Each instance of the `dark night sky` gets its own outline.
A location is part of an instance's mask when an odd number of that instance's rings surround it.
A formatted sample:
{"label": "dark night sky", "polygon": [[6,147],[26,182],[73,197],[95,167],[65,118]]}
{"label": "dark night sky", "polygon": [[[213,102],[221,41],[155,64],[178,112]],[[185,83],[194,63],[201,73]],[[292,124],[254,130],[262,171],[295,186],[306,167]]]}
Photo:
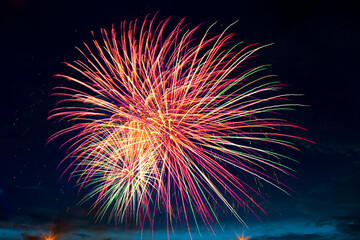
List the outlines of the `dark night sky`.
{"label": "dark night sky", "polygon": [[[302,136],[314,140],[317,144],[299,143],[302,151],[293,155],[302,163],[296,166],[298,179],[286,179],[287,183],[298,192],[290,197],[273,189],[266,189],[269,200],[260,202],[269,215],[261,215],[262,223],[247,214],[243,218],[249,223],[250,229],[244,229],[231,218],[223,216],[224,231],[218,231],[216,236],[208,236],[205,230],[203,239],[233,239],[244,231],[252,240],[289,239],[297,240],[308,239],[316,240],[339,239],[355,240],[360,238],[360,144],[358,136],[360,132],[360,86],[359,73],[360,14],[355,4],[347,1],[260,1],[225,0],[221,1],[204,0],[162,1],[76,1],[6,0],[1,2],[0,9],[1,104],[0,207],[0,239],[8,240],[23,239],[42,239],[40,233],[52,231],[59,234],[58,239],[140,239],[139,230],[135,228],[115,228],[113,224],[95,223],[91,215],[87,216],[87,206],[77,206],[79,196],[73,182],[60,178],[62,169],[57,169],[58,164],[64,156],[64,151],[58,149],[59,141],[45,146],[46,139],[60,127],[46,119],[56,100],[50,97],[51,89],[62,81],[52,76],[66,70],[62,62],[81,58],[75,48],[92,39],[90,31],[98,32],[101,27],[108,29],[124,20],[142,19],[149,13],[159,12],[159,18],[173,17],[173,23],[184,17],[194,26],[203,22],[212,23],[216,21],[225,26],[240,20],[232,29],[239,41],[277,44],[263,50],[257,60],[259,64],[273,63],[270,73],[277,74],[282,82],[291,85],[287,88],[290,92],[305,93],[300,102],[311,106],[289,114],[288,119],[308,129]],[[185,229],[174,234],[173,239],[183,239],[188,234]],[[167,239],[161,229],[155,232],[156,239]],[[151,234],[145,231],[144,239],[151,238]]]}

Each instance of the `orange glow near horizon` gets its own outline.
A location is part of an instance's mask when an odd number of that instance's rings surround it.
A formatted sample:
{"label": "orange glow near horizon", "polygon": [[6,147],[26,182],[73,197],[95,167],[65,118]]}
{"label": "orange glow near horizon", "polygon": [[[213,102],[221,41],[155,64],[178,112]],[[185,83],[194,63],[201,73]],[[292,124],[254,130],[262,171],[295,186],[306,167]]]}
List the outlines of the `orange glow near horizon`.
{"label": "orange glow near horizon", "polygon": [[44,240],[55,240],[55,236],[51,236],[51,232],[49,235],[50,236],[45,236],[47,235],[43,234]]}
{"label": "orange glow near horizon", "polygon": [[248,240],[251,238],[249,237],[244,237],[244,233],[243,232],[242,236],[237,235],[237,239],[235,240]]}

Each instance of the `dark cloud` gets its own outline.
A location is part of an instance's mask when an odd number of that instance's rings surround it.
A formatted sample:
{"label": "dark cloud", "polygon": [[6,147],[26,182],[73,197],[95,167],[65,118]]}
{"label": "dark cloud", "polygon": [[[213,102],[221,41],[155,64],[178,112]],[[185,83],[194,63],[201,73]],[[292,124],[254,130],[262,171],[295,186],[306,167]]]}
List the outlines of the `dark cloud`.
{"label": "dark cloud", "polygon": [[6,222],[0,222],[0,228],[9,228],[10,226],[10,224]]}
{"label": "dark cloud", "polygon": [[254,240],[336,240],[356,240],[355,238],[351,239],[347,238],[337,234],[323,234],[325,235],[319,234],[284,234],[286,235],[274,236],[264,236],[252,238],[249,239]]}
{"label": "dark cloud", "polygon": [[67,232],[69,232],[75,229],[75,228],[71,223],[70,219],[64,218],[60,218],[60,217],[56,219],[55,220],[52,227],[51,226],[51,231],[52,235],[58,236]]}
{"label": "dark cloud", "polygon": [[40,234],[40,236],[38,235],[31,235],[27,233],[23,234],[22,235],[23,239],[26,240],[43,240],[43,238]]}
{"label": "dark cloud", "polygon": [[81,233],[75,233],[72,235],[79,236],[84,239],[87,238],[91,237],[92,236],[87,234]]}
{"label": "dark cloud", "polygon": [[338,231],[344,235],[351,237],[355,237],[360,240],[360,212],[357,213],[353,213],[345,216],[338,216],[321,220],[317,222],[317,225],[321,226],[328,225],[333,225]]}
{"label": "dark cloud", "polygon": [[[35,223],[34,222],[38,224],[51,222],[52,218],[51,214],[48,212],[52,212],[49,209],[45,208],[36,207],[32,206],[26,206],[20,210],[16,217],[20,218],[23,224],[25,224],[29,222],[31,223]],[[48,210],[50,211],[45,211]]]}

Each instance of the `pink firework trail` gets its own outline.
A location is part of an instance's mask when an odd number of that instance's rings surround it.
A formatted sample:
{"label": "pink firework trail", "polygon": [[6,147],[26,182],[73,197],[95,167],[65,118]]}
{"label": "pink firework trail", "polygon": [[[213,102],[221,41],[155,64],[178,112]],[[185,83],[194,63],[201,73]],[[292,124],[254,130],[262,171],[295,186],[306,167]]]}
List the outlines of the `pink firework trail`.
{"label": "pink firework trail", "polygon": [[228,28],[218,35],[211,37],[209,33],[213,25],[209,27],[201,38],[195,39],[193,35],[201,26],[186,31],[182,19],[170,33],[165,34],[169,18],[155,25],[154,20],[146,18],[140,27],[136,21],[127,25],[123,21],[118,34],[113,28],[110,34],[102,29],[102,41],[93,40],[94,50],[85,44],[86,52],[79,50],[87,60],[65,64],[81,74],[81,78],[57,75],[79,85],[79,88],[58,87],[55,94],[63,98],[48,117],[70,122],[70,126],[54,134],[49,141],[69,132],[75,134],[64,144],[69,144],[69,150],[65,159],[72,159],[66,171],[71,170],[71,176],[77,178],[80,188],[87,187],[91,189],[83,201],[95,199],[93,206],[99,221],[106,216],[119,222],[125,221],[129,216],[142,226],[148,218],[153,224],[158,207],[164,208],[168,228],[173,226],[173,222],[185,219],[190,233],[189,221],[201,221],[212,231],[211,223],[218,221],[212,202],[226,207],[239,221],[243,222],[232,203],[236,203],[254,213],[253,206],[263,211],[250,195],[251,192],[259,194],[237,175],[249,176],[270,184],[284,191],[289,188],[277,180],[275,172],[291,175],[292,170],[281,163],[279,159],[292,160],[278,152],[267,150],[278,146],[297,149],[290,139],[303,139],[298,137],[282,133],[283,128],[299,128],[278,117],[278,112],[300,105],[285,100],[297,95],[279,93],[282,84],[272,79],[273,75],[254,77],[269,66],[265,65],[240,71],[241,64],[264,46],[254,44],[240,48],[242,43],[233,45],[230,41],[234,34],[228,32]]}

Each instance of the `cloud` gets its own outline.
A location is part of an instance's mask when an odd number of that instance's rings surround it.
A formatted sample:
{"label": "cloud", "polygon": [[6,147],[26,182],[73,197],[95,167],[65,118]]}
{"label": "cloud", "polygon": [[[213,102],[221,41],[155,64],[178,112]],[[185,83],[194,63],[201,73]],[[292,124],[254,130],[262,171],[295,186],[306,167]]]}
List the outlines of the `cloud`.
{"label": "cloud", "polygon": [[77,236],[78,236],[84,239],[87,238],[91,237],[92,236],[84,233],[75,233],[72,235]]}
{"label": "cloud", "polygon": [[340,240],[353,240],[351,239],[350,239],[342,237],[338,234],[292,234],[288,233],[290,234],[286,234],[278,236],[264,236],[253,238],[249,238],[252,240],[335,240],[333,239]]}
{"label": "cloud", "polygon": [[23,239],[26,240],[43,240],[43,237],[40,235],[41,236],[37,235],[31,235],[27,233],[23,233],[25,234],[22,234]]}
{"label": "cloud", "polygon": [[344,235],[346,235],[350,237],[357,237],[357,239],[360,239],[360,212],[356,212],[358,213],[353,213],[348,215],[342,216],[338,216],[321,220],[317,222],[317,226],[331,225],[335,226],[336,230],[340,233]]}

